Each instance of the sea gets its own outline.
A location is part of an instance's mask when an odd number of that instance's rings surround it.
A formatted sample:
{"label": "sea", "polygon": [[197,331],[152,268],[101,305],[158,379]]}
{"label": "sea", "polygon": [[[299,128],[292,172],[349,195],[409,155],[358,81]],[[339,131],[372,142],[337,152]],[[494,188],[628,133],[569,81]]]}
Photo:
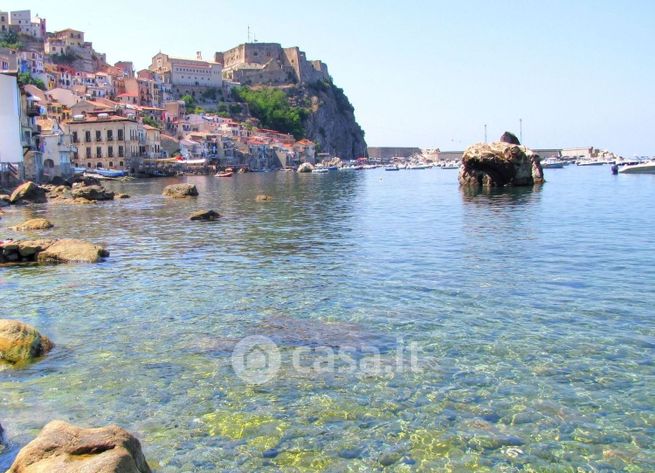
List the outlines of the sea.
{"label": "sea", "polygon": [[[107,246],[111,256],[99,264],[0,267],[0,316],[32,324],[56,343],[54,352],[22,369],[0,366],[0,419],[8,443],[0,452],[0,471],[9,467],[16,455],[49,421],[59,419],[88,428],[116,424],[137,436],[152,470],[162,473],[195,472],[653,472],[655,466],[655,175],[612,175],[608,166],[570,167],[546,170],[544,186],[486,191],[459,188],[456,170],[433,169],[390,172],[380,169],[309,174],[279,172],[111,182],[105,185],[132,198],[93,205],[44,205],[6,209],[0,224],[0,238],[80,238]],[[56,225],[51,230],[18,235],[7,228],[31,217],[46,217]],[[179,181],[197,185],[200,196],[188,199],[164,199],[162,187]],[[223,216],[215,222],[189,221],[189,215],[197,209],[214,209]],[[269,194],[273,200],[258,203],[257,194]]]}

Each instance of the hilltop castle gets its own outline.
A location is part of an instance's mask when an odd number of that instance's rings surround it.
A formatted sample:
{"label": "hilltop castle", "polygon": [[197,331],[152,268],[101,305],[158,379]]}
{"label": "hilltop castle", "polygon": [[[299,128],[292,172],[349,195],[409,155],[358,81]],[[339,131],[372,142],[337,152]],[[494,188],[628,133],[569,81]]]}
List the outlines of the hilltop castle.
{"label": "hilltop castle", "polygon": [[306,59],[306,54],[297,47],[283,48],[279,43],[245,43],[227,51],[215,53],[215,62],[223,66],[223,79],[244,84],[255,84],[278,85],[294,83],[310,83],[325,80],[330,80],[327,65],[318,60],[310,61]]}

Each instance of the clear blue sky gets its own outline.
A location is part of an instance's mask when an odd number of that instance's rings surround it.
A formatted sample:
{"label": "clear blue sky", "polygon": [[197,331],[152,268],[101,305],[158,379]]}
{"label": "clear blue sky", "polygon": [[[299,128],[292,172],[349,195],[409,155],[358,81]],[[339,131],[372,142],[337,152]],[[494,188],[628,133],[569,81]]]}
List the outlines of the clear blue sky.
{"label": "clear blue sky", "polygon": [[365,130],[369,146],[414,146],[459,149],[482,139],[485,122],[490,138],[497,138],[505,129],[517,132],[522,117],[525,144],[534,147],[596,146],[627,155],[655,155],[655,53],[655,2],[647,0],[618,1],[612,0],[437,1],[338,0],[317,2],[252,0],[124,1],[98,2],[71,0],[65,2],[0,0],[0,10],[29,9],[47,19],[49,31],[71,27],[84,30],[98,51],[107,53],[108,61],[133,60],[140,69],[160,50],[173,55],[193,57],[198,49],[207,57],[246,41],[249,24],[260,42],[279,42],[286,46],[300,46],[310,59],[320,59],[327,63],[335,82],[345,90],[356,109],[356,117]]}

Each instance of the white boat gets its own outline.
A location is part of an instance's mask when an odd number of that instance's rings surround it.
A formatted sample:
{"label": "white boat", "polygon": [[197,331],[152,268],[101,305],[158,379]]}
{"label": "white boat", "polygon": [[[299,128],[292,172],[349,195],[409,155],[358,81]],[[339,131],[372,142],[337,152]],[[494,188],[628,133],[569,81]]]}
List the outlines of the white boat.
{"label": "white boat", "polygon": [[313,169],[312,173],[327,173],[329,172],[328,168],[322,167],[315,167],[317,168]]}
{"label": "white boat", "polygon": [[602,161],[583,160],[581,160],[576,162],[577,166],[593,166],[602,165],[606,163]]}
{"label": "white boat", "polygon": [[398,165],[397,165],[393,164],[395,165],[390,165],[385,167],[385,171],[399,171],[399,169]]}
{"label": "white boat", "polygon": [[440,167],[443,169],[459,169],[459,163],[455,161],[451,161],[449,162],[444,162]]}
{"label": "white boat", "polygon": [[621,166],[618,172],[622,174],[655,174],[655,161],[650,161],[648,162],[640,163],[640,164]]}
{"label": "white boat", "polygon": [[564,167],[564,162],[561,161],[555,158],[548,158],[541,162],[541,165],[543,169],[559,169]]}
{"label": "white boat", "polygon": [[428,169],[431,167],[430,165],[417,163],[418,164],[411,164],[406,168],[412,170],[417,170]]}

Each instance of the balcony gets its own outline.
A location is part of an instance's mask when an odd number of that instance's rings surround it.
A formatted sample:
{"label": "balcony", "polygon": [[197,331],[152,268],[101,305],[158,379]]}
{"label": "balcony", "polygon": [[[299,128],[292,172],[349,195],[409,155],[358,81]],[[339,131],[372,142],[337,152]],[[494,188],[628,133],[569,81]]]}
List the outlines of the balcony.
{"label": "balcony", "polygon": [[33,103],[29,103],[26,108],[26,112],[29,117],[36,117],[41,115],[41,107],[38,105]]}

